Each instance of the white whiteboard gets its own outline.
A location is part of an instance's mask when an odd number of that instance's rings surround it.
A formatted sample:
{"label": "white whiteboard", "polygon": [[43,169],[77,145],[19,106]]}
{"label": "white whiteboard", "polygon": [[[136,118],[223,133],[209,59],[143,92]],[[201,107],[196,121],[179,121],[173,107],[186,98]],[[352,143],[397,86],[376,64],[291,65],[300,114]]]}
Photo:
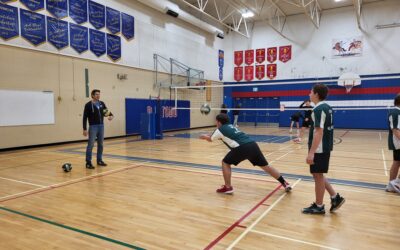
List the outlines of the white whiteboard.
{"label": "white whiteboard", "polygon": [[7,90],[0,90],[0,126],[7,126],[30,125],[53,124],[55,123],[54,106],[54,93],[46,91],[29,91]]}

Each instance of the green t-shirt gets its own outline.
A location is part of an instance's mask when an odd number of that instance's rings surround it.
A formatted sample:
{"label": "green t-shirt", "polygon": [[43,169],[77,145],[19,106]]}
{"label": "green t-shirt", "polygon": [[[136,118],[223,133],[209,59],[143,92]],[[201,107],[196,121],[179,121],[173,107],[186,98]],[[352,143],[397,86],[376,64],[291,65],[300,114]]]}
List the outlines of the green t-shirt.
{"label": "green t-shirt", "polygon": [[212,142],[213,141],[217,139],[221,139],[224,143],[226,145],[231,149],[250,142],[254,142],[253,140],[249,138],[249,136],[235,127],[231,124],[224,124],[219,128],[215,130],[211,137]]}
{"label": "green t-shirt", "polygon": [[334,130],[333,121],[333,112],[331,107],[326,103],[322,101],[317,104],[313,109],[312,116],[312,122],[310,130],[309,137],[308,145],[310,150],[312,144],[313,138],[315,132],[315,128],[318,127],[323,129],[323,137],[321,142],[318,146],[316,153],[324,153],[329,152],[333,150],[333,134]]}
{"label": "green t-shirt", "polygon": [[400,138],[398,138],[394,135],[392,130],[395,129],[399,129],[400,131],[400,107],[396,107],[390,111],[388,119],[389,121],[389,132],[388,141],[389,149],[392,150],[396,150],[400,149]]}

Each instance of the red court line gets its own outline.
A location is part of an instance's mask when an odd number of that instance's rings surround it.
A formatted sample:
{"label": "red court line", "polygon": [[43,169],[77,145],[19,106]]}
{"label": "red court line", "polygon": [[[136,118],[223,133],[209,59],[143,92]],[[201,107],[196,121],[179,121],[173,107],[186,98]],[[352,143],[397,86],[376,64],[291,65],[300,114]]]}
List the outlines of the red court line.
{"label": "red court line", "polygon": [[278,190],[279,190],[282,185],[280,184],[264,198],[257,204],[244,215],[238,220],[229,227],[221,234],[207,246],[203,249],[206,250],[208,250],[212,248],[214,246],[222,239],[228,234],[236,227],[238,227],[241,222],[250,215],[260,206],[267,200]]}
{"label": "red court line", "polygon": [[43,192],[46,191],[51,190],[70,185],[82,182],[96,178],[102,177],[116,173],[128,170],[133,168],[137,168],[142,166],[140,165],[133,165],[131,166],[125,167],[114,171],[110,171],[105,173],[101,173],[94,175],[65,182],[57,184],[55,184],[42,188],[36,189],[19,194],[21,195],[15,194],[17,195],[8,198],[2,199],[0,199],[0,202],[3,202],[20,198]]}
{"label": "red court line", "polygon": [[[161,169],[172,170],[186,172],[199,173],[208,175],[221,176],[222,176],[221,174],[211,173],[199,171],[190,170],[184,169],[180,169],[165,167],[150,165],[145,164],[141,166],[144,167],[157,168]],[[276,183],[277,181],[264,180],[252,178],[240,176],[232,176],[232,178],[243,179],[258,181],[263,182],[267,182]]]}

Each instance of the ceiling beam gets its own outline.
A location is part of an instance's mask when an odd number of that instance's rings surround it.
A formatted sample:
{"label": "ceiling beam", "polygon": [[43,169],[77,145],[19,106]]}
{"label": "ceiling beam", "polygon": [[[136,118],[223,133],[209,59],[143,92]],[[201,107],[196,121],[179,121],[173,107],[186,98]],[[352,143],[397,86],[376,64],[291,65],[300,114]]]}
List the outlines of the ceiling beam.
{"label": "ceiling beam", "polygon": [[362,30],[361,23],[361,12],[362,0],[353,0],[353,2],[355,9],[357,21],[358,26],[360,30]]}

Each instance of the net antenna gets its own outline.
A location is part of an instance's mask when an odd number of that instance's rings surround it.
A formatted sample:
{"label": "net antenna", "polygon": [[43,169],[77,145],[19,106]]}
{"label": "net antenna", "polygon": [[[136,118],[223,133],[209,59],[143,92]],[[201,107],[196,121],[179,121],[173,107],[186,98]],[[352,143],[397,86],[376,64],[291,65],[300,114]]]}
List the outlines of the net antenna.
{"label": "net antenna", "polygon": [[340,86],[345,87],[346,91],[346,93],[350,93],[353,87],[356,86],[361,85],[361,78],[358,74],[350,72],[346,72],[339,77],[338,82],[338,86]]}

